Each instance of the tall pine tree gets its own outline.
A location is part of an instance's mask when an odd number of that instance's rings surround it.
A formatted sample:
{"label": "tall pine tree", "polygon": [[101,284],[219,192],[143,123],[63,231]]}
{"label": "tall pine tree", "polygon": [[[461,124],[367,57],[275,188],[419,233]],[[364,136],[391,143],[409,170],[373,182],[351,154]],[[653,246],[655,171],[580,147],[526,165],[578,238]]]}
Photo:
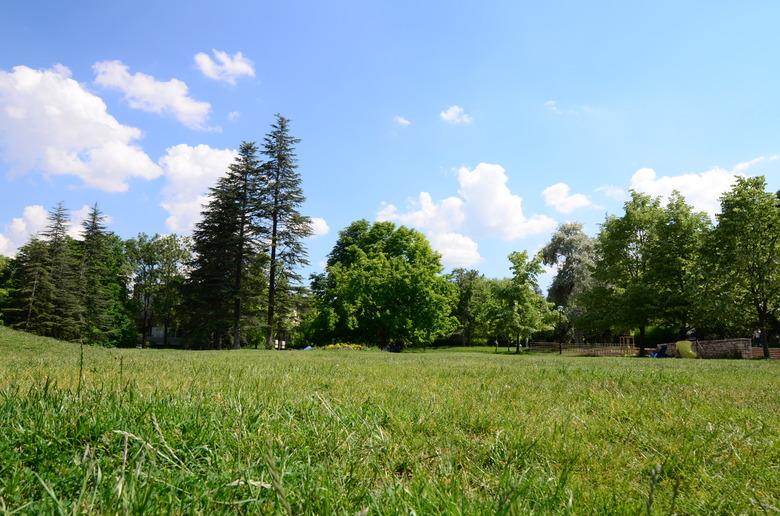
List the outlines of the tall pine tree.
{"label": "tall pine tree", "polygon": [[301,178],[297,168],[295,145],[301,141],[289,134],[289,120],[278,113],[270,131],[265,137],[262,153],[266,158],[263,168],[266,180],[261,193],[262,200],[261,215],[268,223],[270,231],[268,235],[268,253],[270,257],[269,270],[266,340],[267,347],[273,347],[275,315],[280,278],[284,278],[282,285],[300,281],[300,277],[295,270],[297,266],[308,264],[307,254],[302,240],[311,234],[311,220],[299,211],[305,200],[301,185]]}
{"label": "tall pine tree", "polygon": [[69,214],[61,201],[50,213],[48,225],[42,233],[48,248],[48,260],[47,266],[54,294],[51,300],[52,309],[48,316],[49,336],[65,340],[77,340],[81,335],[81,330],[83,323],[84,309],[80,299],[78,250],[75,242],[68,234]]}
{"label": "tall pine tree", "polygon": [[257,155],[257,146],[251,142],[242,142],[238,155],[227,172],[210,191],[210,200],[202,212],[202,219],[196,226],[193,236],[193,249],[195,256],[192,265],[192,272],[186,289],[187,303],[195,336],[208,338],[213,346],[220,347],[225,336],[232,330],[232,346],[239,349],[242,341],[242,326],[244,300],[247,296],[247,274],[251,264],[255,263],[259,248],[259,242],[266,239],[263,227],[257,223],[262,204],[259,194],[263,179]]}

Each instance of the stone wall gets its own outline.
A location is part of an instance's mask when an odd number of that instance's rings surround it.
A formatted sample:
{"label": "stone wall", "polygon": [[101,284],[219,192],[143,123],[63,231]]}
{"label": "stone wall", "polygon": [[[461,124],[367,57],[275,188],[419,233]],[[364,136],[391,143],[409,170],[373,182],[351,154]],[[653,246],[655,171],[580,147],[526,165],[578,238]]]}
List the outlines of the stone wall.
{"label": "stone wall", "polygon": [[[698,358],[720,358],[743,359],[748,359],[752,358],[751,340],[746,338],[741,339],[709,340],[696,341],[692,343],[692,348]],[[676,343],[667,343],[667,354],[673,356],[677,356]]]}

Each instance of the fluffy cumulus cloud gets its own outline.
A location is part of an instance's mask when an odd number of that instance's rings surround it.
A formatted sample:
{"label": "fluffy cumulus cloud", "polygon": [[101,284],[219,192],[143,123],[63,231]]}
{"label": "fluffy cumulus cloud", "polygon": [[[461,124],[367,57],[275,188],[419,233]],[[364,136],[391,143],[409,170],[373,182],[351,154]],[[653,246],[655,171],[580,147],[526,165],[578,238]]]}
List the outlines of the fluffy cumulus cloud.
{"label": "fluffy cumulus cloud", "polygon": [[634,173],[630,182],[630,189],[665,199],[675,190],[679,191],[696,210],[705,212],[712,216],[720,211],[720,196],[732,187],[738,176],[742,175],[753,165],[762,161],[762,158],[750,162],[740,163],[731,171],[718,167],[699,173],[688,173],[675,176],[659,176],[652,168],[642,168]]}
{"label": "fluffy cumulus cloud", "polygon": [[449,267],[466,267],[475,265],[481,262],[482,258],[478,250],[478,244],[470,238],[464,235],[453,232],[445,233],[434,233],[429,236],[432,247],[442,255],[442,259],[445,265]]}
{"label": "fluffy cumulus cloud", "polygon": [[467,114],[462,106],[454,105],[439,113],[441,119],[445,122],[452,124],[462,124],[466,125],[473,122],[473,117]]}
{"label": "fluffy cumulus cloud", "polygon": [[465,218],[463,207],[463,201],[457,197],[450,197],[435,203],[428,192],[421,192],[416,200],[408,201],[407,211],[401,211],[393,204],[385,204],[377,214],[377,221],[390,221],[419,229],[427,234],[433,248],[441,253],[444,264],[449,267],[465,267],[479,263],[482,259],[478,251],[478,245],[474,240],[455,231],[463,225]]}
{"label": "fluffy cumulus cloud", "polygon": [[622,202],[628,199],[628,195],[626,191],[622,188],[614,185],[603,185],[596,188],[596,191],[613,200],[617,201]]}
{"label": "fluffy cumulus cloud", "polygon": [[566,183],[560,182],[545,188],[541,194],[546,204],[561,213],[567,214],[577,209],[594,206],[588,197],[581,193],[571,194],[571,188]]}
{"label": "fluffy cumulus cloud", "polygon": [[521,197],[512,193],[507,184],[508,177],[504,168],[497,164],[481,163],[471,170],[464,166],[458,171],[459,195],[464,201],[466,215],[475,231],[492,235],[507,241],[548,232],[555,228],[556,221],[544,215],[535,215],[529,218],[524,215],[522,205],[523,201]]}
{"label": "fluffy cumulus cloud", "polygon": [[187,84],[177,79],[173,79],[166,81],[160,81],[149,75],[138,72],[131,74],[127,66],[121,62],[116,60],[99,62],[92,66],[95,73],[95,83],[100,86],[121,91],[130,107],[153,113],[172,116],[187,127],[195,129],[204,129],[211,107],[209,103],[195,100],[189,96]]}
{"label": "fluffy cumulus cloud", "polygon": [[477,243],[468,235],[477,235],[502,239],[507,241],[548,232],[555,228],[556,222],[551,218],[541,215],[535,215],[529,218],[523,214],[522,199],[511,192],[507,184],[508,180],[505,169],[501,165],[481,163],[473,169],[462,167],[458,172],[458,196],[449,197],[437,202],[426,192],[420,193],[417,199],[409,202],[405,211],[392,204],[385,204],[378,213],[377,220],[387,220],[414,227],[426,232],[434,248],[441,253],[445,264],[452,267],[473,265],[481,261]]}
{"label": "fluffy cumulus cloud", "polygon": [[237,79],[243,76],[250,77],[255,77],[255,70],[252,62],[243,56],[241,52],[237,52],[231,56],[226,52],[213,49],[212,52],[214,58],[207,54],[202,52],[195,55],[194,59],[197,67],[206,77],[216,80],[226,82],[232,85],[236,83]]}
{"label": "fluffy cumulus cloud", "polygon": [[31,205],[24,208],[21,216],[13,218],[5,227],[4,232],[0,234],[0,255],[11,256],[15,255],[16,251],[33,236],[36,235],[46,226],[48,214],[45,208],[40,205]]}
{"label": "fluffy cumulus cloud", "polygon": [[311,222],[312,236],[317,237],[326,235],[330,232],[330,228],[325,219],[320,217],[312,217]]}
{"label": "fluffy cumulus cloud", "polygon": [[162,192],[163,200],[161,206],[170,214],[165,223],[171,231],[182,233],[190,232],[200,217],[201,206],[208,200],[208,189],[215,184],[217,178],[224,173],[237,154],[233,149],[215,149],[203,144],[194,147],[186,144],[180,144],[167,149],[165,154],[159,161],[165,172],[166,182]]}
{"label": "fluffy cumulus cloud", "polygon": [[[21,246],[28,242],[31,238],[40,234],[48,224],[48,211],[41,205],[29,205],[24,208],[21,216],[13,218],[10,223],[5,226],[4,232],[0,234],[0,255],[13,256]],[[67,232],[70,237],[78,240],[82,239],[83,225],[91,209],[87,204],[71,212]],[[106,223],[111,223],[111,216],[104,215]]]}
{"label": "fluffy cumulus cloud", "polygon": [[408,211],[402,212],[393,204],[387,204],[383,206],[378,215],[379,220],[393,221],[408,226],[430,230],[436,233],[444,233],[452,231],[462,225],[465,219],[465,215],[463,211],[463,201],[457,197],[450,197],[435,203],[428,192],[420,192],[418,199],[409,202]]}
{"label": "fluffy cumulus cloud", "polygon": [[394,124],[400,126],[407,126],[411,125],[411,121],[403,116],[398,115],[393,118],[393,120]]}
{"label": "fluffy cumulus cloud", "polygon": [[40,171],[46,174],[78,176],[86,185],[108,191],[126,191],[131,178],[155,179],[163,172],[136,143],[143,133],[136,128],[122,125],[110,114],[101,98],[91,93],[70,77],[70,72],[66,67],[59,65],[50,69],[38,70],[23,66],[14,67],[10,72],[0,69],[0,147],[3,158],[10,163],[14,172]]}

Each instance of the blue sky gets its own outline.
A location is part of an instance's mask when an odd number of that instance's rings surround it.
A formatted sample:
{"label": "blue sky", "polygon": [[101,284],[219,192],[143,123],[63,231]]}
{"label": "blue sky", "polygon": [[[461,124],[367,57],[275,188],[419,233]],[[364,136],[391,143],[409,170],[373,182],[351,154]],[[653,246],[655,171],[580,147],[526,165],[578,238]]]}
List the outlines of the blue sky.
{"label": "blue sky", "polygon": [[5,5],[0,22],[0,253],[10,254],[43,224],[43,211],[62,199],[78,219],[83,206],[97,202],[111,218],[110,228],[120,234],[186,232],[196,220],[198,202],[242,140],[261,140],[277,111],[292,119],[292,132],[303,140],[298,149],[308,215],[318,218],[318,236],[308,239],[312,270],[317,270],[343,227],[358,218],[391,220],[415,226],[428,235],[448,266],[473,266],[492,276],[506,275],[508,252],[539,249],[559,222],[578,220],[594,235],[606,213],[618,212],[629,187],[659,196],[678,188],[699,208],[715,214],[718,197],[738,174],[765,174],[772,189],[780,188],[780,56],[780,4],[773,2],[544,2],[266,2],[27,2]]}

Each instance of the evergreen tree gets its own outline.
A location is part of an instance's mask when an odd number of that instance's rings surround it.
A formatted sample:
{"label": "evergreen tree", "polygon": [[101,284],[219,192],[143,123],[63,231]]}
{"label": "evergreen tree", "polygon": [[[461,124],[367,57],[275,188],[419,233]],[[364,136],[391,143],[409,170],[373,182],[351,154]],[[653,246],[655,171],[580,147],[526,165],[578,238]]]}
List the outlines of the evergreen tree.
{"label": "evergreen tree", "polygon": [[268,291],[266,341],[267,347],[273,347],[275,315],[278,294],[277,287],[280,275],[293,283],[301,281],[295,270],[297,266],[308,264],[307,255],[302,240],[311,234],[311,221],[299,211],[305,200],[301,185],[301,178],[297,168],[295,145],[301,141],[289,134],[289,120],[278,114],[276,120],[265,138],[262,152],[266,158],[263,168],[265,180],[261,194],[261,217],[268,222],[268,253],[270,257]]}
{"label": "evergreen tree", "polygon": [[69,223],[69,214],[61,201],[50,213],[48,225],[41,235],[45,238],[48,251],[48,259],[46,265],[53,290],[53,294],[51,298],[51,312],[46,315],[49,330],[44,334],[64,340],[77,340],[81,335],[81,329],[83,324],[84,308],[81,302],[79,283],[79,270],[78,249],[74,240],[67,234]]}
{"label": "evergreen tree", "polygon": [[200,338],[207,337],[213,346],[220,346],[232,325],[232,347],[239,348],[242,342],[241,327],[244,301],[247,297],[247,275],[258,254],[260,242],[267,240],[265,228],[259,224],[264,204],[260,193],[264,179],[257,157],[256,144],[249,142],[242,142],[238,156],[227,172],[210,191],[210,200],[202,212],[202,219],[196,226],[193,236],[194,257],[191,276],[185,290],[194,334]]}
{"label": "evergreen tree", "polygon": [[15,328],[42,335],[49,335],[52,330],[50,316],[53,310],[54,287],[52,283],[49,264],[48,247],[45,242],[37,238],[33,238],[19,249],[15,258],[12,273],[12,284],[17,286],[12,290],[8,307],[5,313],[8,323]]}
{"label": "evergreen tree", "polygon": [[113,321],[110,315],[110,309],[112,305],[111,276],[109,266],[105,218],[95,203],[91,208],[86,218],[82,224],[81,261],[80,282],[82,302],[84,309],[84,327],[83,336],[90,342],[100,344],[108,344],[108,335],[112,329]]}

